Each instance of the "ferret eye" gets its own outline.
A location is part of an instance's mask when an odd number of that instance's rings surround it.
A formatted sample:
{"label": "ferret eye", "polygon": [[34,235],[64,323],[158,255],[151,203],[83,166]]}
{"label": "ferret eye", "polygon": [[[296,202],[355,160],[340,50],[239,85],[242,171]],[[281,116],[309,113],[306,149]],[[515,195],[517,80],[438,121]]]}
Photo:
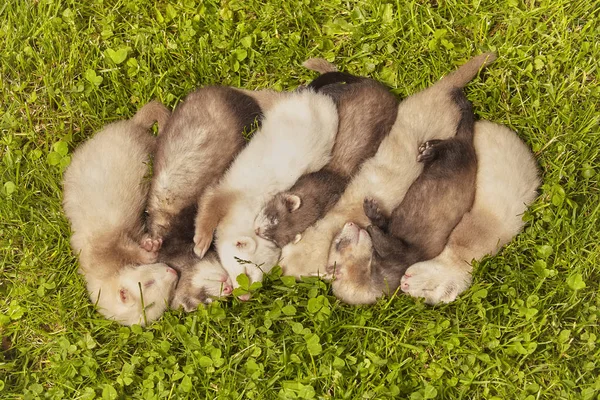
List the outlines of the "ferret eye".
{"label": "ferret eye", "polygon": [[153,279],[149,281],[148,281],[144,284],[144,288],[145,286],[146,288],[152,286],[155,282],[155,280]]}

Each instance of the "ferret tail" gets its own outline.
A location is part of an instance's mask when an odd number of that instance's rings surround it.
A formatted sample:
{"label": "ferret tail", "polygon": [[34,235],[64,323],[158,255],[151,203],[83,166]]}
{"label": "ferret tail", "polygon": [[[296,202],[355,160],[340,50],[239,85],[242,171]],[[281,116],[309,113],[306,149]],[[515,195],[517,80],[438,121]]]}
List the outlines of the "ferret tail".
{"label": "ferret tail", "polygon": [[338,83],[343,83],[350,84],[362,81],[365,79],[347,73],[339,72],[328,72],[321,75],[312,81],[308,86],[316,91],[325,86]]}
{"label": "ferret tail", "polygon": [[338,71],[335,65],[322,58],[310,58],[302,64],[306,68],[320,73],[321,75],[312,81],[312,82],[307,86],[317,91],[322,87],[333,84],[340,83],[345,83],[349,84],[359,82],[364,80],[364,78],[359,77],[346,73]]}
{"label": "ferret tail", "polygon": [[337,67],[333,64],[322,58],[311,58],[305,61],[301,64],[306,68],[321,73],[319,74],[324,74],[328,72],[337,72]]}
{"label": "ferret tail", "polygon": [[472,58],[453,72],[446,76],[438,82],[438,85],[446,87],[453,87],[462,88],[474,78],[481,69],[489,65],[495,61],[497,57],[495,53],[490,52],[484,53]]}
{"label": "ferret tail", "polygon": [[158,122],[159,132],[163,130],[167,121],[169,118],[171,113],[168,108],[161,103],[155,100],[153,100],[143,106],[134,116],[132,120],[137,125],[145,129],[150,129],[155,122]]}

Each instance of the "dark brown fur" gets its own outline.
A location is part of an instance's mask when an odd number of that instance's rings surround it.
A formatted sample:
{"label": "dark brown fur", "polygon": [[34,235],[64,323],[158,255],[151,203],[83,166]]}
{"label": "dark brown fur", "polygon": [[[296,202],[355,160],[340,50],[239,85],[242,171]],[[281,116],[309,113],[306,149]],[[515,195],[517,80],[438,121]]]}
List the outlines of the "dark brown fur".
{"label": "dark brown fur", "polygon": [[166,263],[177,271],[179,275],[179,279],[172,298],[170,306],[176,309],[181,306],[187,312],[191,312],[197,309],[199,304],[209,302],[211,297],[204,286],[196,287],[194,284],[194,277],[199,267],[197,263],[211,261],[218,262],[216,252],[209,252],[202,260],[193,252],[194,244],[193,240],[194,230],[194,221],[197,209],[196,204],[192,204],[181,211],[173,220],[172,225],[173,229],[165,237],[159,253],[158,262]]}
{"label": "dark brown fur", "polygon": [[[279,193],[267,203],[263,211],[266,221],[279,221],[256,231],[260,236],[273,241],[281,247],[293,241],[295,237],[319,219],[334,206],[344,191],[351,177],[363,162],[374,155],[384,137],[389,133],[396,118],[398,101],[387,88],[374,80],[337,72],[328,72],[313,81],[309,86],[316,88],[321,92],[329,94],[337,103],[340,121],[331,161],[320,171],[302,176],[289,191]],[[291,196],[300,197],[300,206],[295,210],[287,200]],[[340,84],[341,80],[348,84]]]}
{"label": "dark brown fur", "polygon": [[460,109],[461,115],[456,136],[448,140],[427,142],[421,145],[418,161],[425,163],[422,173],[409,189],[401,204],[387,217],[383,214],[375,200],[365,198],[364,209],[365,213],[372,223],[367,229],[372,241],[373,251],[370,273],[371,284],[386,292],[395,291],[405,270],[414,263],[434,258],[442,251],[448,240],[449,235],[464,215],[472,206],[475,194],[475,183],[477,167],[477,159],[473,143],[474,127],[474,117],[471,105],[459,88],[452,91],[452,97]]}

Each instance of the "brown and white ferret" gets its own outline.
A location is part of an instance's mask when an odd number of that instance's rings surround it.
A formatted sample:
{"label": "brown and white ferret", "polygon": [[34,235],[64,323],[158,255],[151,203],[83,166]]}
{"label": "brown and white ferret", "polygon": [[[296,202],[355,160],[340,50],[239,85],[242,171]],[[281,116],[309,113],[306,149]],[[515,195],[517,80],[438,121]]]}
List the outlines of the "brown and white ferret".
{"label": "brown and white ferret", "polygon": [[374,155],[381,142],[390,131],[396,117],[398,106],[398,100],[386,87],[375,80],[339,72],[334,65],[322,59],[309,59],[303,65],[322,74],[307,86],[319,92],[331,96],[338,107],[339,121],[338,131],[332,153],[331,161],[321,170],[304,175],[288,190],[277,194],[268,201],[256,218],[255,227],[257,235],[274,242],[281,247],[299,238],[301,233],[324,215],[339,199],[353,175],[364,161]]}
{"label": "brown and white ferret", "polygon": [[216,298],[225,297],[231,295],[233,289],[229,276],[222,266],[215,251],[211,250],[204,258],[200,259],[193,251],[194,245],[193,239],[194,233],[194,220],[196,213],[196,205],[191,205],[182,210],[172,221],[172,229],[164,238],[159,254],[158,260],[167,264],[177,270],[179,274],[179,279],[170,304],[171,308],[176,309],[182,308],[187,312],[195,311],[199,304],[206,304],[212,302]]}
{"label": "brown and white ferret", "polygon": [[423,163],[415,162],[419,154],[418,147],[429,141],[449,139],[454,136],[461,116],[461,110],[452,97],[455,90],[464,87],[478,72],[482,68],[495,60],[495,54],[485,53],[473,58],[432,86],[401,101],[398,107],[397,118],[390,132],[382,141],[375,155],[363,163],[360,169],[354,176],[338,202],[324,217],[306,230],[298,243],[291,243],[283,247],[281,265],[285,274],[298,277],[308,275],[327,275],[326,270],[330,246],[334,238],[349,220],[364,228],[371,224],[364,212],[363,206],[365,197],[377,199],[379,208],[385,213],[389,213],[399,205],[411,184],[418,178],[423,168]]}
{"label": "brown and white ferret", "polygon": [[440,255],[430,260],[417,263],[408,268],[401,280],[401,290],[414,297],[423,297],[428,304],[454,301],[458,295],[467,289],[471,284],[472,260],[479,260],[486,255],[494,255],[520,232],[524,225],[522,216],[537,196],[537,189],[540,184],[539,169],[531,151],[515,132],[507,127],[486,121],[478,121],[476,125],[475,145],[478,159],[477,186],[475,200],[472,208],[462,219],[450,235],[448,243]]}
{"label": "brown and white ferret", "polygon": [[[334,276],[333,293],[345,302],[354,304],[374,302],[381,294],[393,294],[400,285],[400,281],[406,269],[414,263],[430,259],[438,255],[447,243],[448,237],[463,216],[471,207],[474,199],[477,162],[473,141],[475,121],[472,108],[461,89],[455,89],[452,95],[462,114],[454,138],[426,142],[419,147],[419,154],[415,160],[424,164],[423,171],[411,186],[398,207],[388,217],[382,212],[375,199],[365,198],[364,210],[371,223],[367,228],[369,238],[364,237],[364,232],[353,223],[347,223],[334,240],[330,249],[327,272]],[[371,251],[367,255],[358,242],[370,243]]]}
{"label": "brown and white ferret", "polygon": [[139,110],[132,119],[109,124],[77,148],[64,175],[63,207],[72,229],[71,245],[74,252],[79,253],[80,261],[80,273],[85,276],[90,297],[104,316],[126,325],[149,323],[159,318],[167,307],[178,277],[176,271],[163,263],[156,263],[158,244],[145,235],[143,217],[149,186],[148,179],[150,156],[155,151],[156,139],[149,130],[156,120],[162,130],[170,112],[159,102],[150,102]]}

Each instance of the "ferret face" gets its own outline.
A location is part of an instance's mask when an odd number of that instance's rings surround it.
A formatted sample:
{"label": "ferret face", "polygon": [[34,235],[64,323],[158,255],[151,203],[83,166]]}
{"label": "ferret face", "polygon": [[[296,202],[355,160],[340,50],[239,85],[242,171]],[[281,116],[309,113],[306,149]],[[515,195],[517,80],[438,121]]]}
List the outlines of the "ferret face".
{"label": "ferret face", "polygon": [[372,283],[372,270],[375,266],[376,256],[373,251],[372,242],[369,234],[354,223],[348,222],[332,243],[329,254],[327,272],[333,276],[332,291],[336,297],[348,304],[368,304],[373,303],[382,295],[382,291],[377,289]]}
{"label": "ferret face", "polygon": [[263,273],[270,271],[273,266],[278,262],[281,251],[273,242],[263,239],[255,235],[250,236],[240,236],[231,239],[219,237],[217,241],[217,248],[222,265],[229,275],[233,284],[234,288],[239,286],[236,281],[236,277],[243,273],[247,274],[251,282],[262,281]]}
{"label": "ferret face", "polygon": [[363,282],[366,277],[367,280],[371,270],[372,257],[373,251],[371,239],[366,230],[362,229],[356,224],[348,221],[334,239],[331,245],[328,260],[327,269],[327,273],[331,275],[335,281],[342,281]]}
{"label": "ferret face", "polygon": [[301,206],[301,199],[296,195],[289,193],[279,193],[272,198],[263,208],[256,217],[254,225],[256,235],[264,239],[272,241],[280,247],[282,247],[286,244],[295,240],[297,232],[290,232],[290,226],[292,223],[292,214]]}
{"label": "ferret face", "polygon": [[228,274],[222,267],[216,257],[212,258],[205,258],[195,263],[190,269],[190,273],[183,273],[182,278],[175,290],[175,294],[170,306],[175,309],[182,307],[187,313],[196,310],[199,304],[203,303],[208,304],[215,298],[226,297],[232,293],[233,286]]}
{"label": "ferret face", "polygon": [[148,265],[127,266],[113,279],[100,282],[89,282],[88,286],[92,302],[98,301],[99,311],[108,318],[115,320],[125,325],[149,323],[159,318],[167,307],[178,279],[177,272],[165,264],[160,263]]}

